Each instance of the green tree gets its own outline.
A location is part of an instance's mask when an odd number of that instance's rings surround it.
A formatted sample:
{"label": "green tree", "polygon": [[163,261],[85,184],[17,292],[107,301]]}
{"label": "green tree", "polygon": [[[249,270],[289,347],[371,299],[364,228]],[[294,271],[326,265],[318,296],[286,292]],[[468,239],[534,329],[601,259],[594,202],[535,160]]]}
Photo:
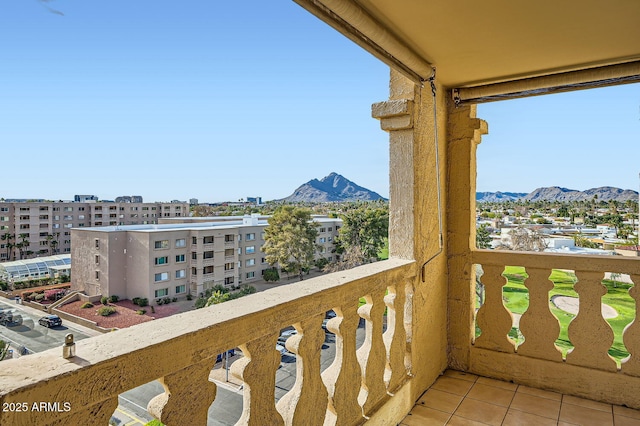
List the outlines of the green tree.
{"label": "green tree", "polygon": [[385,241],[388,237],[389,217],[387,206],[374,208],[366,206],[362,206],[344,213],[340,216],[344,225],[340,228],[336,243],[339,252],[348,251],[350,248],[357,247],[364,257],[365,262],[377,258],[378,254],[385,245]]}
{"label": "green tree", "polygon": [[262,251],[266,254],[266,260],[272,266],[277,264],[288,271],[299,275],[300,280],[302,280],[304,271],[309,269],[313,266],[315,253],[317,249],[316,240],[318,233],[316,226],[312,220],[310,210],[289,205],[285,205],[278,208],[268,220],[268,225],[265,229],[265,243],[262,247]]}
{"label": "green tree", "polygon": [[488,226],[485,222],[476,230],[476,247],[480,249],[486,249],[491,248],[491,244],[492,240]]}
{"label": "green tree", "polygon": [[12,250],[15,245],[15,244],[11,242],[14,238],[14,235],[8,232],[0,236],[0,240],[5,241],[6,241],[5,245],[7,252],[7,260],[12,260],[11,258],[11,254]]}

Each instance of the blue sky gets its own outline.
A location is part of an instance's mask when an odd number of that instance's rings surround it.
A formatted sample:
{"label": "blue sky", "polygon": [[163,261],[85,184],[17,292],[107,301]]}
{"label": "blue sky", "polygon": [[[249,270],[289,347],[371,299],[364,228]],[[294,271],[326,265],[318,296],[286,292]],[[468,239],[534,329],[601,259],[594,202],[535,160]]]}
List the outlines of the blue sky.
{"label": "blue sky", "polygon": [[[0,197],[70,199],[75,194],[94,194],[105,200],[121,195],[142,195],[146,201],[188,200],[219,201],[258,196],[268,199],[286,197],[301,183],[334,172],[388,197],[388,137],[370,115],[370,105],[388,98],[388,68],[290,0],[217,2],[196,0],[183,4],[165,1],[14,0],[3,4],[0,16],[0,150],[3,159]],[[640,124],[640,84],[617,88],[481,105],[478,116],[489,121],[490,134],[484,137],[478,152],[478,190],[528,192],[540,186],[558,185],[580,190],[606,185],[637,189]]]}

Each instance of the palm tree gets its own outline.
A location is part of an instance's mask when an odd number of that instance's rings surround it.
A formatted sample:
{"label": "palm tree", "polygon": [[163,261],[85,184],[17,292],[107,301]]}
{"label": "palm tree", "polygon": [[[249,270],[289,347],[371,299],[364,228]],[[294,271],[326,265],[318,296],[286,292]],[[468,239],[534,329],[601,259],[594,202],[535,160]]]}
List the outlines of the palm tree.
{"label": "palm tree", "polygon": [[6,241],[5,246],[5,247],[7,251],[7,260],[11,260],[11,253],[14,246],[14,244],[10,241],[14,239],[14,235],[8,232],[0,236],[0,240],[5,241]]}
{"label": "palm tree", "polygon": [[54,237],[52,234],[47,233],[46,238],[46,244],[49,248],[49,255],[51,255],[52,254],[52,250],[51,245],[52,247],[52,241]]}
{"label": "palm tree", "polygon": [[20,259],[22,259],[25,252],[28,248],[30,244],[29,239],[28,241],[29,234],[27,233],[22,233],[18,235],[21,240],[21,242],[16,244],[16,248],[20,243],[20,249],[19,247],[20,253]]}

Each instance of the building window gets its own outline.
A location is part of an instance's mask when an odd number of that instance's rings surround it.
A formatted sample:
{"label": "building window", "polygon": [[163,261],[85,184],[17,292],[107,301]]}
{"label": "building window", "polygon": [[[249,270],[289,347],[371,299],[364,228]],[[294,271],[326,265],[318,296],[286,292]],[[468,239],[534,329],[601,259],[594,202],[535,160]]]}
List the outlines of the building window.
{"label": "building window", "polygon": [[245,254],[251,254],[255,252],[255,246],[249,246],[245,248]]}
{"label": "building window", "polygon": [[197,237],[192,237],[192,245],[197,245]]}
{"label": "building window", "polygon": [[264,258],[261,258],[261,263],[264,264],[266,263],[266,258],[262,257]]}
{"label": "building window", "polygon": [[245,266],[247,267],[255,265],[255,259],[253,258],[249,259],[248,258],[245,262]]}
{"label": "building window", "polygon": [[319,243],[326,243],[326,239],[325,237],[321,237],[320,239],[319,237]]}
{"label": "building window", "polygon": [[168,264],[168,256],[163,256],[161,257],[156,257],[155,260],[155,265],[161,265]]}
{"label": "building window", "polygon": [[233,263],[226,263],[225,266],[225,271],[232,270],[235,268],[235,264]]}
{"label": "building window", "polygon": [[246,234],[246,241],[250,241],[255,240],[255,233],[250,233]]}
{"label": "building window", "polygon": [[175,243],[175,247],[178,248],[186,247],[186,239],[182,238],[184,239],[177,239]]}
{"label": "building window", "polygon": [[78,218],[79,220],[83,220],[85,219],[85,215],[79,215]]}
{"label": "building window", "polygon": [[182,270],[176,270],[175,273],[175,278],[178,279],[185,278],[186,276],[186,270],[184,269],[180,269]]}
{"label": "building window", "polygon": [[328,232],[332,232],[333,230],[333,228],[332,227],[328,227]]}
{"label": "building window", "polygon": [[204,252],[203,253],[203,259],[212,259],[214,256],[214,252],[212,251],[206,251]]}
{"label": "building window", "polygon": [[100,279],[100,271],[95,271],[95,279],[98,280]]}
{"label": "building window", "polygon": [[169,273],[167,272],[164,272],[160,273],[156,273],[154,279],[155,282],[165,281],[169,279]]}
{"label": "building window", "polygon": [[212,266],[207,266],[203,268],[203,274],[213,274],[214,272],[214,267]]}
{"label": "building window", "polygon": [[100,246],[100,240],[98,239],[96,239],[94,240],[95,248],[99,248]]}
{"label": "building window", "polygon": [[175,255],[175,262],[177,263],[181,263],[185,262],[185,254]]}
{"label": "building window", "polygon": [[[63,220],[73,220],[73,216],[71,215],[65,215],[63,218]],[[96,217],[100,216],[101,218],[101,215],[96,215]]]}
{"label": "building window", "polygon": [[169,248],[169,241],[167,240],[161,240],[159,241],[155,241],[155,249],[165,249]]}
{"label": "building window", "polygon": [[225,235],[225,242],[233,242],[234,240],[234,235]]}
{"label": "building window", "polygon": [[234,283],[234,277],[226,277],[225,280],[225,285],[229,285]]}
{"label": "building window", "polygon": [[191,255],[191,259],[193,260],[197,260],[197,254],[196,252],[192,252]]}
{"label": "building window", "polygon": [[225,257],[232,256],[234,255],[234,249],[225,249]]}
{"label": "building window", "polygon": [[204,237],[203,238],[203,244],[213,244],[214,242],[214,237],[212,236],[206,236]]}
{"label": "building window", "polygon": [[179,294],[186,293],[186,285],[175,286],[175,294]]}
{"label": "building window", "polygon": [[24,225],[20,225],[19,229],[28,229],[30,228],[29,224],[22,224]]}
{"label": "building window", "polygon": [[246,275],[246,279],[254,278],[255,276],[255,272],[253,271],[249,272],[247,272]]}
{"label": "building window", "polygon": [[99,255],[95,255],[94,260],[95,260],[95,264],[98,265],[99,265],[100,261],[99,263],[99,257],[100,259]]}
{"label": "building window", "polygon": [[163,297],[168,295],[168,288],[163,288],[165,289],[159,289],[155,290],[154,294],[156,298]]}
{"label": "building window", "polygon": [[80,207],[79,206],[78,211],[85,211],[85,208],[84,207]]}
{"label": "building window", "polygon": [[[64,228],[72,228],[73,224],[71,223],[66,223],[68,224],[64,224]],[[102,225],[102,223],[100,222],[96,222],[96,225]]]}
{"label": "building window", "polygon": [[327,241],[330,242],[334,241],[333,240],[333,237],[328,237]]}
{"label": "building window", "polygon": [[64,209],[62,210],[69,212],[73,211],[73,208],[71,207],[64,207]]}
{"label": "building window", "polygon": [[194,277],[195,276],[197,275],[197,269],[196,267],[192,267],[191,273]]}

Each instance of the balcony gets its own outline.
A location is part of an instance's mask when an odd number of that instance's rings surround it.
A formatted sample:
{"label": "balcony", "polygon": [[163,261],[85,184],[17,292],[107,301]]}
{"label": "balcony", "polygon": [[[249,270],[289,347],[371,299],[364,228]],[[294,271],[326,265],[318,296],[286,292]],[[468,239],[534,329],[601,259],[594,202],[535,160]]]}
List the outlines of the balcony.
{"label": "balcony", "polygon": [[[37,411],[0,413],[0,423],[16,425],[47,424],[106,424],[118,404],[118,394],[159,378],[167,391],[150,402],[148,411],[166,424],[206,424],[207,409],[215,399],[216,385],[209,381],[209,374],[215,362],[216,355],[230,348],[240,347],[246,356],[232,365],[232,374],[244,382],[244,410],[240,424],[318,424],[324,417],[354,425],[363,420],[363,413],[370,416],[410,379],[411,339],[405,328],[411,308],[412,282],[415,275],[415,262],[392,259],[342,273],[308,280],[297,285],[276,288],[221,305],[216,311],[203,309],[182,314],[179,322],[176,317],[158,320],[76,343],[76,357],[63,359],[61,350],[53,350],[3,362],[5,374],[0,377],[1,403],[27,403],[29,407],[41,401],[68,402],[73,409],[46,413]],[[275,375],[281,356],[274,348],[280,329],[294,325],[300,334],[287,342],[287,348],[297,356],[298,378],[290,392],[274,404]],[[333,365],[320,374],[320,351],[326,337],[321,323],[330,308],[339,315],[327,325],[336,335],[337,355]],[[361,318],[366,322],[365,344],[356,349],[355,333]],[[166,352],[179,352],[184,356],[168,357]],[[156,351],[157,344],[162,344],[166,350]],[[367,302],[359,307],[361,296]],[[386,309],[386,332],[383,321]]]}

